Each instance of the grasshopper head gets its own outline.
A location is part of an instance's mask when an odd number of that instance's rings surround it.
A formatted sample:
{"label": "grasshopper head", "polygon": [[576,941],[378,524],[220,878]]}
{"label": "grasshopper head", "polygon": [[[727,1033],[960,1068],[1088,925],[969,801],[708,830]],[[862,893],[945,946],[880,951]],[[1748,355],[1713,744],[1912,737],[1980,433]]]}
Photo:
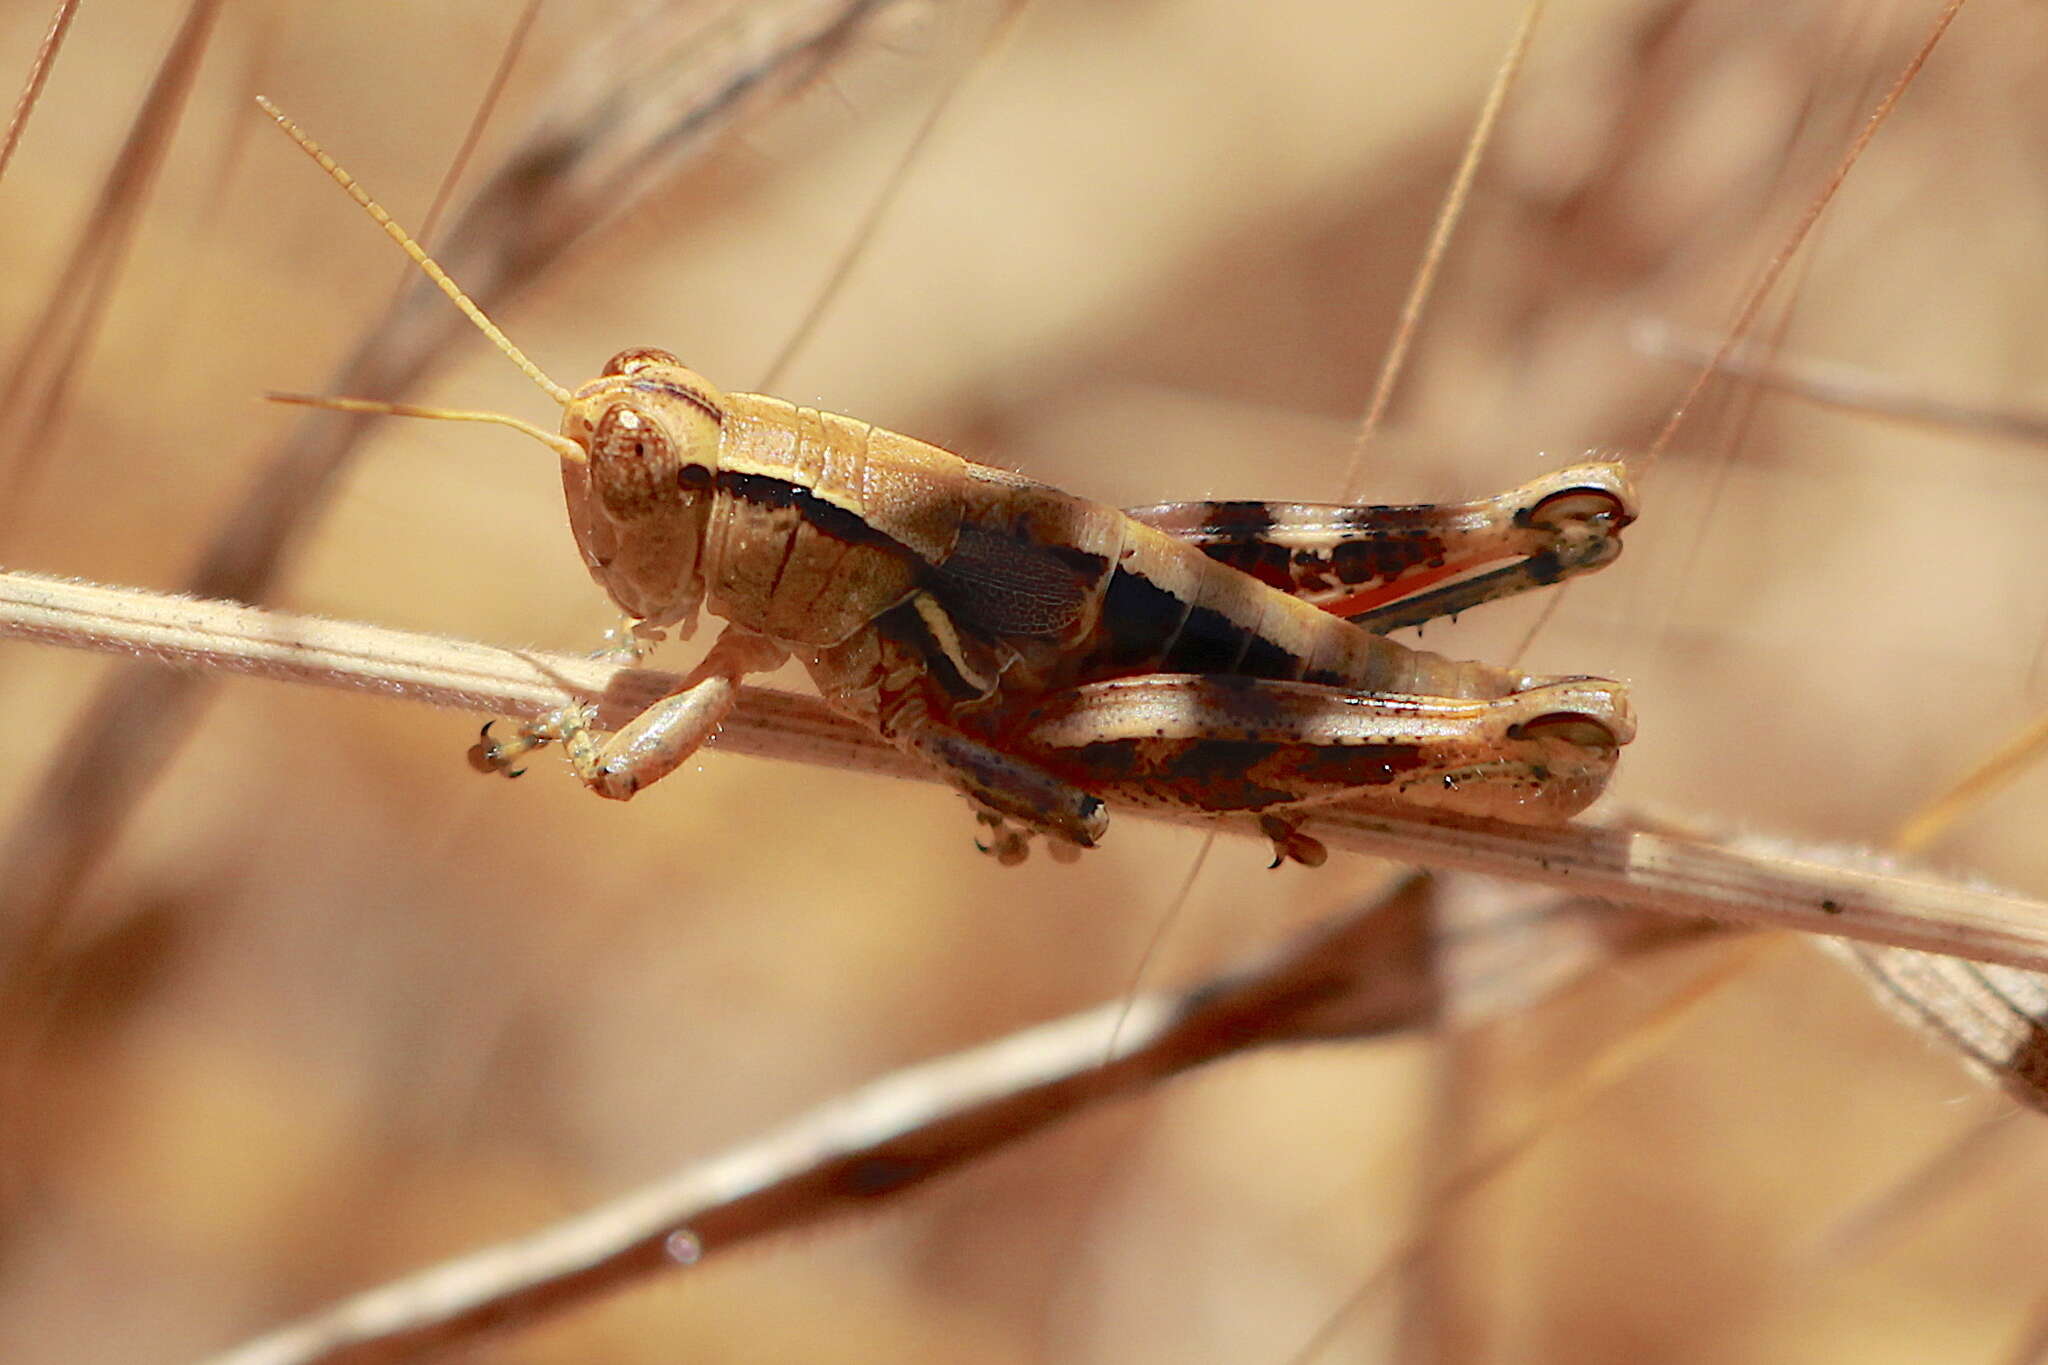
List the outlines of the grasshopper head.
{"label": "grasshopper head", "polygon": [[274,395],[277,400],[341,410],[496,423],[520,430],[556,450],[561,459],[570,518],[586,564],[624,612],[653,627],[690,623],[705,593],[700,561],[713,490],[724,404],[718,391],[664,352],[637,348],[614,355],[600,378],[571,392],[548,377],[339,165],[272,103],[258,95],[257,103],[398,245],[447,298],[524,374],[565,409],[560,437],[510,415],[424,408],[381,400]]}
{"label": "grasshopper head", "polygon": [[724,408],[720,391],[662,351],[636,348],[614,356],[601,376],[577,389],[565,407],[561,433],[583,451],[582,459],[564,453],[562,471],[570,521],[587,567],[623,611],[653,626],[687,625],[699,607],[704,590],[701,555],[713,494]]}

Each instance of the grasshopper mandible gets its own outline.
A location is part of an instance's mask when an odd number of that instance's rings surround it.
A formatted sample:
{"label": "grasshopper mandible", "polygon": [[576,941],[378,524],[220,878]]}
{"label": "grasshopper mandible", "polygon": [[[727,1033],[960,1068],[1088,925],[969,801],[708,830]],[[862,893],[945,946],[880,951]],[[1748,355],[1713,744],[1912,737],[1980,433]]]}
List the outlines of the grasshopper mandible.
{"label": "grasshopper mandible", "polygon": [[1120,511],[858,420],[759,395],[721,392],[663,350],[626,349],[573,392],[542,374],[342,168],[266,100],[267,112],[564,412],[559,435],[512,417],[346,399],[288,399],[342,409],[494,422],[526,432],[559,454],[570,522],[587,568],[629,620],[612,653],[636,664],[671,631],[686,637],[704,610],[726,622],[710,652],[678,689],[602,740],[581,705],[471,750],[479,769],[512,774],[525,751],[559,741],[579,779],[600,795],[623,800],[679,766],[709,739],[736,702],[742,677],[799,659],[827,703],[934,766],[973,803],[1001,862],[1020,862],[1036,833],[1060,852],[1097,844],[1112,802],[1253,817],[1281,859],[1320,863],[1323,848],[1296,828],[1302,807],[1347,797],[1538,825],[1566,821],[1598,796],[1634,729],[1622,685],[1593,677],[1539,677],[1408,648],[1384,633],[1604,566],[1616,557],[1636,504],[1621,464],[1596,461],[1563,468],[1492,499],[1457,505],[1382,506],[1191,502]]}

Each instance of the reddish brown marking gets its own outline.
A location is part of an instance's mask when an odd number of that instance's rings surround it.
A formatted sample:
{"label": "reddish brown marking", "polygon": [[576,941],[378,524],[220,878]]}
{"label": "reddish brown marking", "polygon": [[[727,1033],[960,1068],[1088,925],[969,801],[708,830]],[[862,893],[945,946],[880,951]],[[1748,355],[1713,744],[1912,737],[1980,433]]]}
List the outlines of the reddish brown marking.
{"label": "reddish brown marking", "polygon": [[1202,548],[1206,554],[1214,561],[1248,574],[1268,586],[1284,592],[1293,590],[1296,581],[1291,568],[1289,552],[1279,545],[1263,541],[1216,543]]}
{"label": "reddish brown marking", "polygon": [[1425,588],[1465,571],[1471,565],[1446,565],[1361,592],[1317,604],[1324,610],[1336,615],[1350,617],[1410,596]]}
{"label": "reddish brown marking", "polygon": [[1107,741],[1044,756],[1047,763],[1080,786],[1113,792],[1120,787],[1138,787],[1163,794],[1171,793],[1190,806],[1215,810],[1255,810],[1298,803],[1306,796],[1325,795],[1336,789],[1391,784],[1430,761],[1423,745],[1409,744],[1321,746],[1258,738],[1236,739],[1209,738],[1178,741],[1146,740]]}
{"label": "reddish brown marking", "polygon": [[652,365],[680,368],[680,362],[674,355],[661,349],[649,347],[633,347],[618,352],[607,361],[602,372],[606,376],[621,376]]}

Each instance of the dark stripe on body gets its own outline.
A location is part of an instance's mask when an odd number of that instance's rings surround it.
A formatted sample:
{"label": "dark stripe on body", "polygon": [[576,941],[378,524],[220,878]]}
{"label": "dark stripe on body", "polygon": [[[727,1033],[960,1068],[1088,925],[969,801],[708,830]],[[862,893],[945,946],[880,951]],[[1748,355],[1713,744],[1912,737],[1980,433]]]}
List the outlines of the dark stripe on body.
{"label": "dark stripe on body", "polygon": [[1262,635],[1255,634],[1233,671],[1240,676],[1263,679],[1295,680],[1306,664],[1306,660]]}
{"label": "dark stripe on body", "polygon": [[1161,662],[1161,672],[1203,674],[1225,674],[1235,672],[1250,643],[1251,632],[1212,608],[1196,605],[1189,610],[1180,630]]}
{"label": "dark stripe on body", "polygon": [[923,559],[907,546],[871,524],[860,514],[847,510],[792,481],[765,474],[745,473],[721,469],[716,472],[714,483],[718,491],[755,506],[774,509],[793,508],[806,523],[822,533],[847,544],[887,550],[919,564]]}
{"label": "dark stripe on body", "polygon": [[1291,651],[1211,607],[1188,603],[1134,570],[1119,568],[1112,576],[1104,599],[1100,628],[1106,642],[1099,655],[1109,667],[1157,672],[1295,679],[1305,662]]}
{"label": "dark stripe on body", "polygon": [[1139,573],[1120,568],[1112,574],[1105,593],[1099,627],[1104,642],[1100,653],[1105,663],[1118,667],[1139,667],[1158,663],[1172,644],[1190,614],[1190,604]]}

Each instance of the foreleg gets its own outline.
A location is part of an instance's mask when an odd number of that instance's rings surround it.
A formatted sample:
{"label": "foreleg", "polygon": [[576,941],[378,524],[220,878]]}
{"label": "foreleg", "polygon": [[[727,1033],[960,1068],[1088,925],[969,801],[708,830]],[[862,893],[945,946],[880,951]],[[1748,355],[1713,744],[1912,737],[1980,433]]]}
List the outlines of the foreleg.
{"label": "foreleg", "polygon": [[595,792],[610,799],[625,800],[676,769],[708,741],[734,707],[744,675],[778,667],[787,656],[785,650],[760,635],[728,625],[704,659],[674,691],[651,704],[607,738],[592,728],[592,706],[567,707],[521,732],[515,740],[494,744],[487,734],[471,754],[472,764],[484,771],[501,771],[516,775],[509,765],[524,753],[542,744],[560,741],[577,776]]}

